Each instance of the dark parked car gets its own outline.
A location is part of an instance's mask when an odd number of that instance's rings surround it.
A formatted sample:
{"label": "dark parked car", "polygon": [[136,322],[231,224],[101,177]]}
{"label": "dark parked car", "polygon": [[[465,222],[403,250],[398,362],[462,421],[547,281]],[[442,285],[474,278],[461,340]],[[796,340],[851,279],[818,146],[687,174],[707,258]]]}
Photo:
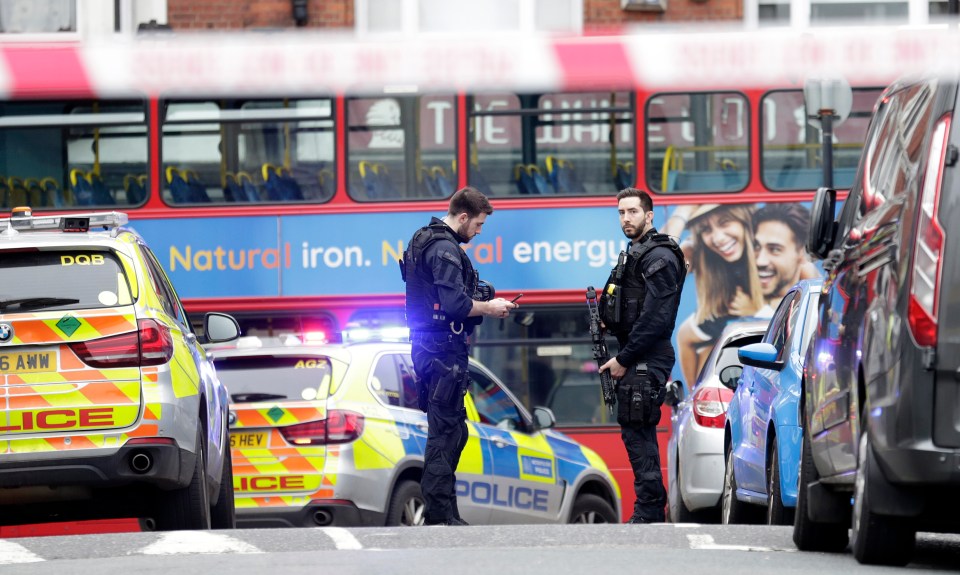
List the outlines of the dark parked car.
{"label": "dark parked car", "polygon": [[957,107],[957,79],[928,78],[891,84],[876,105],[857,176],[838,219],[834,220],[836,192],[822,187],[814,198],[809,251],[823,260],[827,275],[820,301],[818,329],[809,350],[803,387],[804,436],[794,540],[800,549],[843,550],[850,537],[853,554],[861,563],[906,564],[911,558],[917,531],[960,532],[960,325],[960,176],[957,165],[960,124],[951,122]]}

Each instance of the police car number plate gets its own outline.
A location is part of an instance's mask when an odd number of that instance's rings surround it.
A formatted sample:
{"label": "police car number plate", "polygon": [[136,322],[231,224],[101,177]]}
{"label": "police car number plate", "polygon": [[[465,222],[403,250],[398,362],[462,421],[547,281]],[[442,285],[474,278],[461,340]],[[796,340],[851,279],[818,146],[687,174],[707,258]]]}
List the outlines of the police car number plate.
{"label": "police car number plate", "polygon": [[0,353],[0,373],[8,373],[12,374],[38,372],[56,370],[56,360],[54,352],[33,352],[31,353]]}
{"label": "police car number plate", "polygon": [[258,433],[242,433],[232,432],[230,438],[230,447],[234,449],[255,448],[263,448],[267,447],[267,433],[262,432]]}

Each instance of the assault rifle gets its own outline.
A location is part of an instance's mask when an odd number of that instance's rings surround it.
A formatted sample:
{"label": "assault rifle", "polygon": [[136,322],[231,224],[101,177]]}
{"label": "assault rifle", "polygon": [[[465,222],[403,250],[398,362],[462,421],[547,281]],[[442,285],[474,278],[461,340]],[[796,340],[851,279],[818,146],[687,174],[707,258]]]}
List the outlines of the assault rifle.
{"label": "assault rifle", "polygon": [[[601,323],[596,291],[593,286],[588,286],[586,294],[586,299],[589,312],[589,324],[592,341],[592,348],[593,356],[599,367],[603,365],[610,359],[605,340],[601,328]],[[604,402],[612,414],[616,401],[614,380],[608,371],[600,372],[602,394]]]}

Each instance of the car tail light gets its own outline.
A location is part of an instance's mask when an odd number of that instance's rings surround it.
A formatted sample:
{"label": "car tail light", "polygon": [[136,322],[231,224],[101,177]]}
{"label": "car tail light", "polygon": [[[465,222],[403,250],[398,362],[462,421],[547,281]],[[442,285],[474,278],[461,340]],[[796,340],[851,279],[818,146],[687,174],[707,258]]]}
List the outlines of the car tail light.
{"label": "car tail light", "polygon": [[297,445],[321,445],[347,443],[357,439],[362,435],[364,424],[364,417],[357,413],[340,410],[329,410],[326,419],[317,421],[283,427],[279,430],[287,442]]}
{"label": "car tail light", "polygon": [[912,334],[920,346],[935,346],[937,342],[937,326],[939,286],[944,238],[944,233],[937,218],[943,169],[950,123],[950,116],[945,116],[937,125],[933,135],[921,193],[917,227],[917,234],[914,251],[914,261],[908,306],[908,323]]}
{"label": "car tail light", "polygon": [[723,428],[725,424],[725,414],[729,403],[733,396],[733,392],[727,388],[703,387],[694,394],[693,401],[693,411],[695,422],[704,427],[715,428]]}
{"label": "car tail light", "polygon": [[138,324],[138,331],[94,340],[69,344],[71,348],[84,363],[95,368],[139,367],[164,364],[169,361],[173,354],[173,341],[169,329],[153,319],[139,319]]}

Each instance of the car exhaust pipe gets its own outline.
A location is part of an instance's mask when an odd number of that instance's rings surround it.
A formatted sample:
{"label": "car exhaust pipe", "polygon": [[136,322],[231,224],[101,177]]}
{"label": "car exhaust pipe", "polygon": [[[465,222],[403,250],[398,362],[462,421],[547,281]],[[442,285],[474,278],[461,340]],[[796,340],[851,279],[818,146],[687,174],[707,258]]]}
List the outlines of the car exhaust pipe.
{"label": "car exhaust pipe", "polygon": [[136,452],[131,457],[130,464],[131,468],[135,473],[142,474],[147,472],[151,469],[153,462],[151,456],[144,452]]}
{"label": "car exhaust pipe", "polygon": [[325,510],[318,510],[313,513],[312,518],[315,524],[319,526],[325,526],[330,525],[333,521],[333,516],[329,511]]}

